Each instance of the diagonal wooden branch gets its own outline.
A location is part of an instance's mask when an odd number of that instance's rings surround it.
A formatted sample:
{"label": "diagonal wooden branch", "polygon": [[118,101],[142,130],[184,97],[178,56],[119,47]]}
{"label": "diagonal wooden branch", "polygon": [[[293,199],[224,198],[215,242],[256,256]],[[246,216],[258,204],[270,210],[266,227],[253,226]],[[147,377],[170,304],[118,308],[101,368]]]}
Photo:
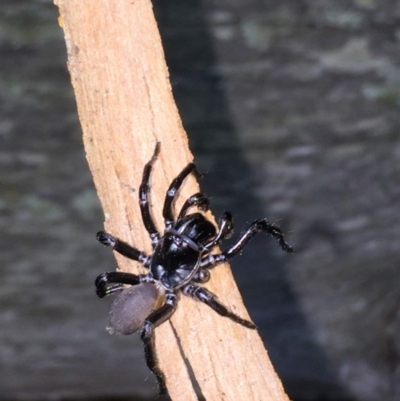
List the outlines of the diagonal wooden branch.
{"label": "diagonal wooden branch", "polygon": [[[106,230],[147,252],[150,252],[150,241],[141,221],[138,203],[138,190],[144,165],[152,155],[156,141],[161,141],[161,155],[154,167],[151,198],[153,213],[160,228],[162,224],[161,213],[165,192],[168,184],[188,162],[193,159],[188,147],[188,142],[173,98],[159,34],[149,0],[55,0],[60,12],[60,24],[64,30],[68,54],[68,65],[76,98],[87,158],[104,211]],[[205,306],[182,296],[175,316],[156,330],[156,347],[161,367],[166,374],[168,387],[173,400],[198,400],[188,374],[187,363],[191,368],[205,400],[238,400],[287,401],[282,385],[273,368],[257,331],[250,330],[221,317]],[[247,314],[228,266],[221,266],[214,270],[208,288],[219,296],[220,300],[244,318]],[[179,203],[200,189],[193,177],[189,177],[181,191]],[[137,272],[142,268],[135,263],[116,255],[120,270]],[[179,345],[183,348],[184,357],[179,350]]]}

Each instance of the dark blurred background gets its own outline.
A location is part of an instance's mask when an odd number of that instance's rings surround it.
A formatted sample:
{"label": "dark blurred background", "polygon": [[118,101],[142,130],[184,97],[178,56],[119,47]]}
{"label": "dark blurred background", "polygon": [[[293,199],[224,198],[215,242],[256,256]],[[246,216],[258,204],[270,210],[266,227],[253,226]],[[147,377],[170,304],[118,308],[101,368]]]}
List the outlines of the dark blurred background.
{"label": "dark blurred background", "polygon": [[[294,256],[284,254],[272,239],[259,235],[233,263],[234,273],[247,305],[287,391],[292,401],[400,401],[400,279],[399,262],[400,220],[399,205],[400,141],[399,132],[400,60],[400,2],[391,0],[280,0],[181,0],[153,2],[166,52],[174,92],[199,169],[208,173],[200,185],[212,199],[213,211],[218,217],[225,209],[234,212],[237,232],[255,218],[266,216],[281,226],[296,249]],[[156,385],[145,365],[138,336],[123,338],[109,335],[105,330],[109,302],[96,299],[92,282],[99,272],[115,269],[114,258],[95,241],[94,234],[102,227],[103,219],[84,154],[74,98],[66,66],[66,53],[56,7],[48,0],[1,0],[0,7],[0,270],[0,400],[133,399],[138,396],[154,399]]]}

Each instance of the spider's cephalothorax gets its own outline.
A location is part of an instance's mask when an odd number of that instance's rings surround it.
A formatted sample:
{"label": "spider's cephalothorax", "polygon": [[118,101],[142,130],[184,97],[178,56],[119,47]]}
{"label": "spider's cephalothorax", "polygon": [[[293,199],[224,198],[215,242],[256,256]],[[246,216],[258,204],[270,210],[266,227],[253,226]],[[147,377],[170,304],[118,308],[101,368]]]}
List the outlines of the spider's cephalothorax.
{"label": "spider's cephalothorax", "polygon": [[193,163],[188,164],[172,182],[166,194],[163,210],[163,216],[165,223],[165,232],[161,235],[157,230],[149,210],[149,182],[151,170],[161,145],[157,143],[153,157],[145,166],[139,192],[141,213],[144,225],[151,238],[153,251],[149,256],[128,244],[109,234],[101,231],[97,235],[97,239],[105,245],[110,246],[117,252],[140,263],[150,271],[146,274],[141,275],[119,272],[101,273],[95,281],[97,295],[101,298],[114,293],[119,293],[111,306],[109,331],[130,334],[141,328],[141,337],[144,344],[146,361],[149,368],[156,376],[160,389],[160,394],[168,394],[163,373],[160,369],[154,347],[154,328],[169,319],[176,309],[179,293],[192,297],[206,304],[219,314],[251,329],[257,328],[253,323],[238,316],[218,301],[212,293],[197,284],[208,282],[210,275],[209,270],[238,254],[252,237],[260,231],[268,233],[277,239],[283,250],[290,252],[294,251],[285,241],[280,229],[265,219],[260,219],[253,222],[234,245],[219,254],[211,254],[212,249],[224,239],[229,238],[233,232],[233,221],[230,212],[225,212],[220,222],[218,230],[202,213],[188,213],[189,209],[194,206],[203,211],[209,209],[209,200],[201,193],[194,194],[185,201],[176,219],[173,209],[174,201],[178,190],[187,176],[192,173],[198,177],[201,177]]}

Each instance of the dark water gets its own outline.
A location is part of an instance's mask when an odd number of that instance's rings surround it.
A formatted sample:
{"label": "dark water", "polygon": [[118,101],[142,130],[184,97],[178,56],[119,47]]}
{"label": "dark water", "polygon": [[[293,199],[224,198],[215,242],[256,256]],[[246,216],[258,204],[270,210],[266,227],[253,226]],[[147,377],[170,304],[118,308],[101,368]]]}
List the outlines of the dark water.
{"label": "dark water", "polygon": [[[175,96],[200,170],[209,172],[201,187],[212,199],[213,212],[218,216],[225,210],[233,211],[237,232],[256,217],[267,216],[282,227],[298,252],[288,258],[273,241],[260,235],[233,264],[234,272],[248,308],[261,333],[274,364],[291,398],[296,401],[339,400],[395,401],[400,399],[400,333],[399,214],[400,174],[399,105],[400,72],[398,58],[400,8],[388,1],[322,2],[222,1],[163,1],[153,2],[164,43]],[[103,218],[86,164],[72,90],[69,81],[62,33],[57,24],[57,10],[50,1],[3,1],[0,7],[0,65],[2,89],[0,93],[0,221],[2,232],[0,243],[1,272],[0,293],[0,387],[3,399],[119,399],[131,399],[135,394],[152,397],[155,393],[155,383],[145,366],[138,337],[110,337],[105,330],[108,303],[93,296],[93,280],[99,272],[115,268],[113,257],[96,243],[94,233],[102,227]]]}

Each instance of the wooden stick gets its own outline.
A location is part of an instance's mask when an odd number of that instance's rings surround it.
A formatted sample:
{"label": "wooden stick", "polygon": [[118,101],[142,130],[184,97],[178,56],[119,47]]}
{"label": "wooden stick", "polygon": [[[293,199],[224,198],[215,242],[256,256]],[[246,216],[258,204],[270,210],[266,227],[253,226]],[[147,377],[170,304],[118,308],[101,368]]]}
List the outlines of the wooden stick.
{"label": "wooden stick", "polygon": [[[161,154],[154,167],[151,182],[151,200],[153,214],[161,230],[163,225],[161,215],[165,192],[170,182],[192,158],[185,133],[173,98],[159,34],[149,0],[55,0],[60,12],[60,24],[64,30],[68,54],[68,65],[76,97],[86,155],[104,211],[106,230],[147,252],[151,251],[150,242],[141,220],[138,203],[138,190],[144,165],[150,159],[157,141],[161,141]],[[205,400],[288,401],[282,386],[271,364],[258,333],[221,317],[206,306],[182,296],[173,318],[156,329],[156,347],[161,369],[166,373],[168,389],[173,400],[191,401],[197,399],[186,365],[190,365]],[[221,266],[212,271],[212,280],[206,286],[234,311],[246,318],[247,314],[228,266]],[[198,185],[193,177],[188,177],[181,191],[177,207],[190,195],[199,191]],[[137,263],[116,255],[120,270],[138,273],[144,271]]]}

